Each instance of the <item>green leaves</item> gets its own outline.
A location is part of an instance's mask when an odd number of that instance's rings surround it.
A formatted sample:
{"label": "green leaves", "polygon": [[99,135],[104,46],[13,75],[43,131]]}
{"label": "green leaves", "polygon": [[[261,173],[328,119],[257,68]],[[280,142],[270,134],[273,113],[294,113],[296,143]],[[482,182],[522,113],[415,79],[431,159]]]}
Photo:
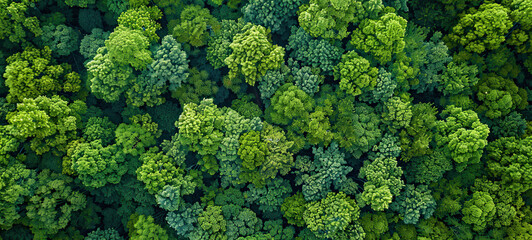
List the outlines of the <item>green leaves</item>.
{"label": "green leaves", "polygon": [[482,191],[477,192],[473,193],[472,198],[464,203],[464,206],[462,210],[463,215],[464,215],[462,219],[465,223],[473,225],[473,230],[477,231],[481,231],[485,229],[487,223],[492,220],[495,214],[496,210],[495,205],[491,196],[487,193]]}
{"label": "green leaves", "polygon": [[46,46],[42,50],[31,47],[28,47],[22,52],[14,54],[6,59],[7,65],[3,76],[5,79],[5,84],[9,89],[7,100],[14,103],[18,102],[22,102],[24,98],[35,98],[42,95],[52,95],[61,91],[68,92],[75,92],[79,91],[81,81],[78,74],[71,71],[70,65],[66,64],[57,65],[52,57],[50,48]]}
{"label": "green leaves", "polygon": [[405,43],[404,39],[407,23],[407,21],[394,13],[386,13],[377,20],[368,19],[364,19],[356,30],[352,34],[351,44],[357,49],[361,50],[369,54],[382,64],[384,64],[391,61],[393,55],[402,52],[405,47]]}
{"label": "green leaves", "polygon": [[120,182],[121,178],[127,171],[127,166],[125,163],[125,157],[123,153],[121,153],[116,145],[102,147],[101,140],[96,140],[89,143],[81,143],[76,145],[71,156],[72,162],[72,169],[80,176],[78,176],[84,185],[91,188],[97,188],[102,187],[108,183],[116,184]]}
{"label": "green leaves", "polygon": [[180,23],[174,27],[173,31],[173,35],[177,41],[184,43],[188,43],[195,47],[200,47],[206,44],[209,37],[212,32],[216,32],[221,28],[220,24],[217,19],[210,14],[209,9],[196,5],[189,5],[181,12]]}
{"label": "green leaves", "polygon": [[505,138],[501,138],[489,143],[487,149],[488,155],[488,160],[487,165],[489,170],[492,175],[500,179],[505,189],[519,193],[527,191],[532,187],[531,182],[530,173],[532,170],[532,153],[531,149],[532,143],[532,137],[530,136],[523,139],[519,139],[514,137]]}
{"label": "green leaves", "polygon": [[378,69],[374,67],[371,67],[369,61],[364,58],[360,56],[354,51],[350,51],[342,56],[342,60],[334,69],[334,76],[335,80],[340,81],[340,88],[346,91],[346,92],[355,96],[362,94],[363,90],[365,92],[373,89],[377,82]]}
{"label": "green leaves", "polygon": [[140,160],[142,164],[137,170],[137,179],[145,183],[146,184],[145,188],[152,194],[161,194],[166,195],[160,191],[164,189],[168,190],[167,185],[175,187],[181,195],[192,194],[196,186],[196,185],[192,180],[192,176],[185,176],[184,170],[181,169],[175,166],[171,158],[159,151],[158,147],[154,147],[148,152],[140,156]]}
{"label": "green leaves", "polygon": [[505,41],[505,36],[513,25],[509,17],[509,10],[506,8],[496,3],[485,3],[480,6],[477,11],[464,15],[460,19],[457,25],[452,28],[452,33],[447,36],[450,41],[456,45],[460,45],[464,47],[464,49],[470,52],[481,53],[485,52],[487,50],[493,50],[499,47],[501,43]]}
{"label": "green leaves", "polygon": [[246,82],[254,87],[256,79],[265,74],[267,70],[279,68],[284,60],[285,51],[283,47],[273,45],[270,41],[270,30],[267,29],[259,25],[254,25],[249,23],[245,26],[246,30],[245,32],[236,34],[232,42],[229,46],[232,50],[232,53],[223,61],[230,68],[229,77],[232,78],[236,78],[241,73],[244,77]]}
{"label": "green leaves", "polygon": [[362,19],[366,17],[367,14],[363,7],[361,2],[354,0],[347,0],[343,1],[339,0],[311,0],[309,3],[301,6],[298,13],[298,20],[302,28],[314,37],[320,37],[332,39],[337,39],[341,40],[348,36],[347,29],[351,23],[356,24]]}
{"label": "green leaves", "polygon": [[148,37],[144,36],[142,31],[119,26],[110,34],[109,39],[105,41],[105,45],[107,48],[109,57],[115,62],[122,65],[130,65],[137,70],[144,70],[148,64],[152,62],[151,53],[148,49],[150,43]]}
{"label": "green leaves", "polygon": [[460,172],[464,170],[467,165],[479,162],[483,152],[484,147],[487,145],[487,138],[489,133],[489,129],[487,125],[480,122],[477,115],[474,111],[470,110],[463,111],[461,108],[450,105],[442,112],[442,116],[446,117],[445,121],[438,121],[437,126],[437,133],[435,137],[436,143],[443,148],[448,157],[451,157],[456,163],[456,169]]}
{"label": "green leaves", "polygon": [[341,192],[337,193],[331,192],[325,198],[320,201],[311,202],[307,204],[307,208],[303,215],[303,218],[309,229],[316,234],[316,236],[323,238],[335,238],[336,235],[347,229],[348,226],[358,219],[360,214],[360,210],[355,201]]}
{"label": "green leaves", "polygon": [[56,233],[67,226],[71,219],[73,212],[83,209],[86,204],[86,197],[82,193],[73,190],[69,185],[73,180],[67,176],[51,172],[47,168],[37,175],[37,187],[34,194],[29,200],[26,208],[27,212],[26,214],[29,220],[30,228],[35,238],[45,238]]}
{"label": "green leaves", "polygon": [[70,140],[76,138],[76,131],[81,124],[80,114],[84,113],[86,109],[85,103],[78,101],[70,104],[56,95],[51,98],[41,96],[34,99],[27,98],[21,103],[17,105],[17,111],[9,113],[6,118],[9,123],[7,130],[14,136],[19,139],[26,139],[32,137],[31,142],[31,148],[39,155],[49,151],[53,148],[56,152],[66,152],[66,146]]}
{"label": "green leaves", "polygon": [[388,208],[393,196],[398,196],[401,190],[404,186],[404,182],[401,178],[403,174],[402,167],[398,166],[395,158],[387,157],[379,157],[371,162],[367,161],[364,162],[364,166],[360,169],[359,176],[361,178],[366,178],[367,180],[364,184],[364,191],[362,194],[361,198],[366,204],[370,204],[372,209],[376,211],[382,211]]}

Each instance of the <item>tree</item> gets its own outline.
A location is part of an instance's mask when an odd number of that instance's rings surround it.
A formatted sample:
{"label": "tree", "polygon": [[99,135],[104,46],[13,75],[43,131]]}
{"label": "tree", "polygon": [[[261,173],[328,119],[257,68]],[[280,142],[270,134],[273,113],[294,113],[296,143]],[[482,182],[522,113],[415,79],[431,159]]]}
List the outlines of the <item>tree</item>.
{"label": "tree", "polygon": [[296,176],[296,185],[302,184],[302,192],[306,201],[315,201],[324,198],[327,193],[331,191],[331,185],[337,190],[339,190],[348,182],[346,175],[354,169],[347,165],[347,161],[345,159],[345,154],[341,151],[336,142],[332,142],[328,149],[313,147],[312,153],[315,155],[313,161],[309,161],[304,158],[299,158],[296,161],[296,166],[299,170]]}
{"label": "tree", "polygon": [[462,220],[466,223],[473,225],[473,230],[478,231],[483,231],[485,228],[487,223],[491,221],[495,215],[496,211],[495,205],[492,198],[488,193],[482,191],[474,192],[471,199],[465,202],[462,210],[463,216]]}
{"label": "tree", "polygon": [[292,192],[292,188],[287,180],[280,178],[276,178],[261,188],[255,186],[251,184],[248,187],[249,191],[245,191],[243,195],[247,202],[252,203],[259,205],[259,210],[265,213],[274,213],[279,212],[284,199],[289,196]]}
{"label": "tree", "polygon": [[130,238],[135,240],[148,239],[167,240],[170,238],[166,232],[162,227],[155,223],[153,217],[144,215],[132,214],[128,223],[129,233]]}
{"label": "tree", "polygon": [[107,102],[114,102],[118,101],[121,95],[127,88],[134,78],[133,73],[133,69],[127,65],[122,65],[115,62],[109,54],[106,47],[102,47],[97,50],[97,53],[93,60],[87,63],[88,81],[90,81],[90,88],[92,93],[97,97]]}
{"label": "tree", "polygon": [[433,152],[431,147],[434,142],[434,133],[436,126],[437,120],[436,116],[438,112],[436,108],[430,103],[420,103],[412,105],[412,117],[409,124],[399,133],[401,144],[401,160],[408,162],[412,157],[422,157]]}
{"label": "tree", "polygon": [[415,186],[411,184],[407,184],[406,187],[397,198],[390,206],[392,210],[399,212],[400,216],[405,224],[417,224],[421,216],[425,219],[430,218],[434,212],[436,208],[436,202],[431,194],[431,190],[429,190],[427,185],[421,185]]}
{"label": "tree", "polygon": [[40,27],[39,20],[36,16],[32,16],[28,13],[31,6],[34,3],[30,1],[20,1],[22,2],[9,1],[3,0],[5,1],[0,2],[0,9],[3,9],[0,12],[0,39],[4,39],[8,38],[10,42],[16,43],[25,42],[25,38],[29,32],[30,33],[37,37],[42,34],[42,30]]}
{"label": "tree", "polygon": [[120,15],[117,20],[118,22],[119,28],[128,28],[134,32],[139,33],[139,32],[149,40],[149,42],[154,42],[159,40],[159,37],[156,32],[157,30],[161,29],[160,23],[155,22],[162,18],[162,14],[160,10],[156,7],[151,7],[141,6],[137,8],[131,8],[126,11],[121,11]]}
{"label": "tree", "polygon": [[179,129],[179,138],[182,144],[188,146],[191,151],[197,152],[201,155],[215,155],[222,140],[223,134],[221,131],[223,120],[223,112],[214,104],[212,99],[203,99],[200,104],[190,103],[185,105],[182,113],[176,125]]}
{"label": "tree", "polygon": [[88,240],[97,240],[101,239],[114,240],[121,240],[124,238],[122,238],[117,230],[113,228],[109,228],[104,230],[102,230],[99,228],[89,233],[85,239]]}
{"label": "tree", "polygon": [[309,118],[309,112],[313,109],[314,103],[312,98],[302,90],[295,86],[291,83],[286,83],[277,90],[275,94],[271,99],[271,105],[266,111],[270,116],[272,122],[277,124],[288,125],[292,121]]}
{"label": "tree", "polygon": [[152,146],[156,143],[156,139],[161,135],[161,131],[159,130],[156,123],[152,122],[151,117],[148,113],[143,115],[136,115],[130,118],[131,124],[121,123],[115,131],[116,142],[118,146],[122,148],[122,152],[134,156],[140,155],[146,151],[146,149]]}
{"label": "tree", "polygon": [[195,182],[192,181],[192,177],[189,175],[185,175],[184,170],[174,165],[171,158],[159,151],[159,150],[156,146],[140,156],[140,160],[143,164],[136,170],[137,178],[138,180],[143,182],[147,185],[145,187],[150,194],[163,194],[159,196],[164,196],[164,193],[161,193],[162,190],[168,190],[167,186],[173,186],[179,194],[177,197],[184,195],[192,194],[196,186]]}
{"label": "tree", "polygon": [[335,80],[340,81],[340,88],[344,90],[348,93],[356,96],[371,90],[375,87],[378,73],[378,69],[370,66],[370,62],[364,58],[360,56],[354,51],[350,51],[343,55],[340,63],[334,68],[334,76]]}
{"label": "tree", "polygon": [[43,46],[49,46],[52,51],[52,53],[57,54],[60,56],[68,56],[73,52],[79,49],[79,34],[74,29],[63,24],[57,25],[50,24],[42,27],[43,33],[41,36]]}
{"label": "tree", "polygon": [[490,174],[500,180],[504,188],[519,193],[525,192],[532,187],[530,184],[531,180],[529,174],[532,169],[532,155],[530,150],[532,142],[532,136],[528,136],[527,138],[521,139],[513,137],[500,138],[488,144],[487,151],[487,166]]}
{"label": "tree", "polygon": [[370,107],[363,103],[354,104],[354,100],[341,95],[339,97],[340,101],[333,117],[332,118],[332,122],[334,122],[333,128],[337,133],[336,138],[341,148],[343,147],[356,158],[360,158],[362,154],[369,151],[373,145],[378,143],[382,135],[382,130],[380,129],[381,119],[375,112],[374,108]]}
{"label": "tree", "polygon": [[246,22],[250,22],[254,24],[261,25],[270,29],[275,33],[282,33],[290,28],[287,27],[296,23],[292,19],[296,14],[299,7],[304,2],[301,0],[284,0],[275,2],[266,0],[252,0],[242,7],[243,17]]}
{"label": "tree", "polygon": [[71,219],[73,212],[78,211],[84,208],[86,204],[86,197],[81,193],[72,189],[69,185],[73,180],[69,177],[60,174],[54,173],[47,169],[45,169],[38,174],[36,181],[36,189],[29,199],[26,207],[28,222],[30,228],[35,238],[39,238],[44,239],[56,233],[67,226]]}
{"label": "tree", "polygon": [[396,88],[397,84],[396,80],[392,78],[392,73],[388,72],[383,68],[379,68],[377,77],[375,82],[376,82],[372,90],[366,91],[360,95],[360,100],[370,103],[374,103],[385,102],[393,95]]}
{"label": "tree", "polygon": [[312,0],[308,3],[301,6],[298,12],[298,20],[302,28],[314,37],[320,37],[332,39],[337,39],[341,40],[348,36],[348,32],[347,31],[350,24],[356,24],[366,17],[367,17],[367,13],[363,6],[362,2],[354,0],[343,1],[331,0],[319,1],[321,0]]}
{"label": "tree", "polygon": [[178,211],[167,212],[166,220],[169,226],[175,230],[177,234],[181,236],[188,237],[190,233],[194,230],[196,223],[198,222],[198,218],[203,209],[197,202],[192,205],[187,207],[180,207]]}
{"label": "tree", "polygon": [[23,52],[16,53],[6,59],[7,65],[4,72],[5,84],[9,89],[9,93],[7,97],[8,101],[13,103],[22,102],[24,98],[35,98],[42,95],[49,96],[61,92],[79,92],[81,81],[80,77],[77,73],[72,71],[71,66],[67,64],[56,64],[51,55],[51,49],[46,45],[42,50],[31,47],[27,47]]}
{"label": "tree", "polygon": [[311,35],[302,28],[291,26],[291,34],[288,39],[288,44],[285,50],[290,51],[290,56],[296,60],[301,62],[303,66],[306,66],[315,68],[319,68],[325,73],[330,73],[338,63],[342,57],[343,49],[333,45],[324,39],[318,39],[311,37]]}
{"label": "tree", "polygon": [[26,168],[26,166],[20,163],[15,162],[11,162],[7,167],[0,167],[0,189],[3,193],[0,199],[0,210],[3,214],[0,218],[0,229],[7,230],[11,228],[21,217],[22,209],[23,209],[22,205],[24,202],[24,198],[31,195],[36,187],[35,185],[36,179],[36,175],[35,171]]}
{"label": "tree", "polygon": [[229,46],[232,50],[232,53],[223,61],[230,69],[229,76],[231,79],[236,78],[241,73],[244,77],[246,82],[252,86],[254,86],[257,78],[264,75],[267,70],[279,68],[284,60],[285,51],[283,47],[272,44],[270,40],[270,30],[258,25],[247,24],[251,27],[246,27],[246,31],[242,33],[237,33]]}
{"label": "tree", "polygon": [[483,104],[479,106],[478,111],[481,112],[485,112],[485,115],[490,118],[498,118],[506,115],[515,109],[524,109],[528,104],[528,100],[526,91],[517,87],[513,80],[501,77],[494,74],[488,74],[483,76],[475,87],[477,91],[477,97]]}
{"label": "tree", "polygon": [[89,35],[85,35],[81,40],[79,50],[81,54],[85,59],[90,60],[94,58],[97,54],[97,50],[101,47],[105,46],[105,40],[109,38],[109,36],[110,32],[106,32],[104,31],[100,28],[93,28],[90,34]]}
{"label": "tree", "polygon": [[220,206],[208,205],[205,210],[200,213],[198,219],[198,224],[201,229],[207,233],[207,236],[211,235],[211,238],[216,239],[216,237],[222,237],[224,233],[227,229],[227,222],[222,213],[222,209]]}
{"label": "tree", "polygon": [[287,223],[300,227],[306,226],[303,218],[303,214],[305,211],[307,202],[301,192],[297,192],[297,193],[291,196],[285,198],[281,206],[281,210],[283,213],[283,217],[287,219]]}
{"label": "tree", "polygon": [[212,66],[217,69],[227,65],[224,61],[232,53],[232,49],[228,46],[232,43],[235,36],[240,33],[243,33],[253,25],[251,24],[247,24],[243,21],[226,20],[222,20],[220,30],[216,32],[210,37],[208,41],[207,54],[206,58]]}
{"label": "tree", "polygon": [[30,138],[31,147],[39,156],[53,149],[56,155],[60,155],[59,151],[64,153],[70,140],[75,139],[77,134],[76,130],[81,127],[81,116],[86,110],[85,103],[77,100],[72,103],[62,100],[59,96],[55,95],[51,98],[41,96],[34,99],[30,98],[24,99],[22,103],[17,104],[17,111],[9,113],[6,118],[9,123],[7,130],[15,137],[21,140],[25,140]]}
{"label": "tree", "polygon": [[334,238],[343,231],[347,229],[349,225],[353,223],[359,218],[360,210],[355,201],[341,192],[339,193],[330,192],[327,197],[321,200],[307,203],[306,210],[303,215],[303,218],[307,226],[317,237],[326,238]]}
{"label": "tree", "polygon": [[389,226],[388,221],[384,212],[380,212],[376,213],[363,213],[360,218],[360,222],[366,234],[366,239],[372,240],[374,239],[378,239],[387,232],[389,231]]}
{"label": "tree", "polygon": [[471,13],[466,14],[461,17],[457,25],[452,28],[452,32],[447,37],[448,41],[455,46],[463,46],[468,52],[482,53],[488,50],[494,50],[498,48],[501,43],[505,41],[505,36],[513,25],[510,19],[508,9],[496,3],[484,3],[476,10],[471,11]]}
{"label": "tree", "polygon": [[393,196],[399,196],[401,189],[405,186],[401,176],[403,175],[403,171],[401,167],[397,165],[395,158],[387,157],[379,157],[371,162],[365,160],[362,168],[361,168],[358,176],[361,178],[366,178],[367,180],[364,184],[364,191],[361,196],[361,198],[366,204],[370,204],[372,209],[376,211],[381,211],[388,209],[389,205],[392,201]]}
{"label": "tree", "polygon": [[487,138],[489,133],[489,129],[487,125],[480,122],[478,118],[477,113],[471,110],[463,110],[461,108],[450,105],[442,112],[442,116],[446,119],[438,121],[436,125],[437,131],[435,138],[437,145],[443,148],[445,154],[456,162],[456,170],[461,172],[470,164],[478,163],[482,155],[484,149],[487,144]]}
{"label": "tree", "polygon": [[177,41],[184,43],[188,43],[195,47],[200,47],[206,45],[209,38],[211,32],[218,32],[221,26],[217,19],[210,14],[209,9],[196,5],[188,5],[181,13],[180,20],[179,24],[176,25],[173,30],[173,35]]}
{"label": "tree", "polygon": [[86,187],[93,188],[99,188],[109,183],[116,184],[121,181],[121,176],[125,174],[127,170],[127,166],[125,163],[125,156],[121,153],[116,145],[106,146],[102,146],[101,140],[96,140],[88,143],[81,143],[76,145],[71,156],[72,165],[71,168],[77,173],[79,178]]}
{"label": "tree", "polygon": [[472,87],[476,85],[479,80],[477,76],[478,72],[478,69],[476,65],[468,65],[464,63],[459,64],[453,61],[448,64],[446,68],[441,77],[441,84],[437,89],[445,94],[443,95],[451,95],[464,94],[468,95],[472,93]]}
{"label": "tree", "polygon": [[388,101],[384,103],[384,112],[382,113],[383,123],[387,124],[390,132],[394,133],[398,131],[402,128],[409,126],[412,116],[412,108],[411,99],[404,97],[393,97],[388,99]]}
{"label": "tree", "polygon": [[187,81],[189,75],[188,70],[188,62],[186,52],[181,49],[181,44],[177,43],[175,39],[172,36],[168,35],[163,38],[160,46],[156,50],[153,55],[154,60],[148,67],[149,74],[156,86],[164,86],[168,85],[169,91],[174,91]]}
{"label": "tree", "polygon": [[243,168],[240,174],[240,178],[242,182],[250,182],[257,186],[261,187],[276,177],[278,172],[282,175],[287,175],[293,165],[293,153],[288,149],[291,149],[293,142],[286,139],[285,133],[281,128],[273,126],[269,124],[264,124],[263,129],[259,132],[253,130],[243,134],[239,140],[240,146],[238,153],[242,160],[242,164]]}
{"label": "tree", "polygon": [[391,60],[393,55],[402,52],[405,47],[405,43],[404,38],[407,25],[407,21],[394,13],[386,13],[376,20],[368,19],[364,19],[356,30],[351,35],[352,38],[350,42],[355,48],[370,54],[372,56],[383,65]]}
{"label": "tree", "polygon": [[144,36],[142,30],[135,30],[125,27],[119,26],[110,34],[109,39],[104,42],[107,49],[109,57],[112,61],[120,65],[130,65],[137,70],[144,70],[153,60],[151,56],[151,53],[148,49],[150,43],[148,37]]}

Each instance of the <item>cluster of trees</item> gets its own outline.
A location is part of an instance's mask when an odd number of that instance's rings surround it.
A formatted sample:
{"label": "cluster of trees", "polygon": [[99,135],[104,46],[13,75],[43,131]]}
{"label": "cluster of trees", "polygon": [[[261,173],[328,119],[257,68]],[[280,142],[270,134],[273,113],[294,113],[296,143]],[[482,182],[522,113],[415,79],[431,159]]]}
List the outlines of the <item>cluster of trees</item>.
{"label": "cluster of trees", "polygon": [[0,0],[0,239],[220,239],[225,240],[358,239],[532,239],[532,107],[528,104],[532,97],[532,2],[528,0],[467,1],[461,0],[152,0]]}

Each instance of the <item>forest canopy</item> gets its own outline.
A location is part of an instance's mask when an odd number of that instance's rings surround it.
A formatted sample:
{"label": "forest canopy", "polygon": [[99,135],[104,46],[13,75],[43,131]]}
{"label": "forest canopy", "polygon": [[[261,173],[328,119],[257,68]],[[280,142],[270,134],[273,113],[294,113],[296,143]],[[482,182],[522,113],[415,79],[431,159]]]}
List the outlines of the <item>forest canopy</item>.
{"label": "forest canopy", "polygon": [[532,105],[532,0],[159,0],[0,0],[0,240],[24,239],[118,240],[122,239],[267,240],[457,239],[462,240],[499,239],[532,239]]}

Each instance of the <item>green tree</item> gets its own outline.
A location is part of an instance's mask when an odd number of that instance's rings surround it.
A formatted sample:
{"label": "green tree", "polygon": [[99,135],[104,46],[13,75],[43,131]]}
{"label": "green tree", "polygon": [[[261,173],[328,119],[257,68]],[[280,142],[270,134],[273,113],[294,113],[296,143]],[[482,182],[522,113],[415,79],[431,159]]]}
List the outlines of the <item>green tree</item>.
{"label": "green tree", "polygon": [[469,66],[465,63],[458,64],[454,62],[450,62],[441,76],[441,84],[437,89],[445,94],[443,95],[449,95],[466,94],[468,95],[472,93],[472,87],[478,83],[479,79],[477,76],[478,72],[478,69],[476,65],[469,65]]}
{"label": "green tree", "polygon": [[140,156],[140,160],[143,164],[136,170],[137,178],[138,180],[144,182],[149,193],[154,194],[158,194],[168,185],[177,188],[180,195],[175,197],[180,197],[184,195],[192,194],[196,186],[195,182],[192,181],[192,177],[189,175],[185,175],[184,170],[174,165],[171,158],[159,151],[159,150],[156,146]]}
{"label": "green tree", "polygon": [[158,128],[158,125],[151,120],[151,117],[148,113],[143,115],[136,115],[130,118],[130,124],[124,123],[120,124],[115,131],[116,142],[118,146],[122,147],[122,152],[134,156],[140,155],[146,151],[146,149],[152,146],[156,143],[156,139],[161,136],[161,132]]}
{"label": "green tree", "polygon": [[488,192],[478,191],[474,192],[471,199],[465,202],[462,211],[463,215],[462,219],[465,223],[473,225],[473,230],[478,231],[482,231],[486,228],[486,224],[494,218],[496,211],[495,205],[492,198]]}
{"label": "green tree", "polygon": [[20,163],[14,162],[10,162],[8,166],[0,167],[0,189],[3,193],[0,199],[0,210],[3,214],[0,218],[0,229],[5,230],[9,229],[21,218],[21,214],[23,209],[22,205],[26,197],[30,196],[35,188],[36,179],[36,175],[35,171],[26,168],[26,166]]}
{"label": "green tree", "polygon": [[86,110],[86,106],[84,102],[78,101],[72,103],[62,100],[59,96],[55,95],[51,98],[41,96],[34,99],[30,98],[26,98],[22,103],[17,104],[17,111],[9,113],[6,118],[9,123],[7,130],[15,137],[22,140],[30,138],[31,147],[39,156],[53,149],[56,155],[60,155],[60,152],[65,152],[69,141],[77,138],[77,134],[76,130],[81,127],[81,116]]}
{"label": "green tree", "polygon": [[402,52],[405,47],[405,43],[404,38],[407,25],[407,21],[394,13],[386,13],[376,20],[368,19],[364,19],[356,30],[352,34],[351,44],[357,49],[364,51],[374,57],[380,64],[384,64],[392,60],[392,55]]}
{"label": "green tree", "polygon": [[242,160],[243,169],[240,175],[241,182],[250,182],[259,187],[263,186],[276,177],[278,172],[282,175],[287,175],[293,165],[293,155],[290,149],[293,143],[286,138],[285,133],[282,129],[268,124],[264,124],[263,129],[259,132],[253,130],[243,134],[239,140],[240,146],[238,153]]}
{"label": "green tree", "polygon": [[388,99],[388,101],[384,103],[384,112],[382,113],[383,123],[387,124],[390,132],[394,133],[405,127],[409,126],[412,118],[412,106],[410,98],[400,97],[393,97]]}
{"label": "green tree", "polygon": [[125,156],[121,153],[116,145],[106,146],[102,146],[101,140],[96,140],[88,143],[81,143],[76,145],[71,156],[72,165],[71,168],[77,173],[79,178],[84,185],[90,188],[97,188],[102,187],[108,183],[116,184],[121,181],[121,177],[127,172],[127,166],[125,163]]}
{"label": "green tree", "polygon": [[303,66],[307,66],[315,68],[320,68],[323,72],[327,73],[331,72],[338,63],[342,57],[343,49],[336,46],[324,39],[318,39],[314,38],[302,28],[291,26],[291,33],[288,39],[288,45],[286,46],[286,50],[291,51],[290,56],[296,60],[301,62]]}
{"label": "green tree", "polygon": [[79,39],[79,33],[74,29],[63,24],[57,25],[50,24],[42,27],[43,33],[41,36],[43,46],[49,46],[52,51],[52,53],[57,54],[60,56],[68,56],[73,52],[79,49],[80,40]]}
{"label": "green tree", "polygon": [[[141,6],[137,8],[131,8],[121,13],[117,20],[118,21],[119,29],[124,27],[134,31],[132,32],[140,33],[147,38],[151,42],[159,41],[159,37],[156,32],[157,30],[161,29],[161,25],[158,23],[156,21],[162,18],[162,14],[160,10],[156,7],[151,7]],[[135,38],[139,38],[136,35]]]}
{"label": "green tree", "polygon": [[348,36],[348,27],[352,24],[358,24],[363,18],[367,17],[367,13],[363,6],[362,2],[354,0],[341,1],[337,0],[312,0],[308,3],[301,6],[298,12],[298,20],[302,28],[314,37],[320,37],[332,39],[337,39],[341,40]]}
{"label": "green tree", "polygon": [[144,215],[132,214],[128,223],[129,233],[129,238],[136,240],[149,239],[166,240],[170,239],[165,229],[155,223],[153,217]]}
{"label": "green tree", "polygon": [[284,0],[275,2],[266,0],[251,0],[244,6],[242,8],[243,17],[245,21],[264,26],[270,29],[275,33],[279,32],[282,33],[290,28],[287,27],[296,23],[291,19],[295,16],[299,7],[304,2],[301,0]]}
{"label": "green tree", "polygon": [[377,82],[378,69],[370,66],[370,62],[364,58],[360,56],[354,51],[350,51],[343,55],[341,61],[334,69],[334,76],[335,80],[340,81],[340,88],[344,90],[348,93],[356,96],[368,91],[373,90]]}
{"label": "green tree", "polygon": [[59,92],[79,92],[81,81],[79,74],[73,72],[70,65],[66,64],[56,64],[55,59],[52,58],[50,48],[46,46],[42,50],[31,47],[27,47],[23,52],[16,53],[6,59],[7,65],[4,72],[5,84],[9,89],[9,93],[7,97],[8,101],[13,103],[22,102],[24,98],[35,98],[42,95],[46,95],[50,96]]}
{"label": "green tree", "polygon": [[273,123],[287,125],[292,121],[306,119],[309,117],[309,113],[313,110],[314,103],[313,99],[301,89],[291,83],[287,83],[279,88],[271,99],[271,103],[270,107],[266,111],[271,119]]}
{"label": "green tree", "polygon": [[148,66],[149,74],[156,86],[164,86],[168,85],[169,90],[173,91],[180,87],[183,83],[187,82],[189,74],[188,71],[188,61],[186,52],[181,49],[181,44],[177,43],[175,39],[169,35],[166,35],[163,39],[160,45],[154,53],[153,57],[154,61]]}
{"label": "green tree", "polygon": [[479,162],[484,149],[487,144],[487,138],[489,133],[489,129],[487,125],[481,122],[478,118],[477,113],[471,110],[463,110],[461,108],[450,105],[442,112],[442,116],[446,119],[438,121],[436,126],[437,130],[435,137],[436,142],[439,147],[442,147],[445,154],[456,162],[456,170],[460,172],[464,170],[469,165]]}
{"label": "green tree", "polygon": [[242,33],[237,33],[234,37],[232,43],[228,46],[232,49],[232,53],[223,61],[230,68],[229,77],[232,78],[236,78],[241,73],[244,77],[246,82],[254,87],[256,79],[265,74],[267,70],[279,68],[284,60],[285,51],[283,47],[272,44],[270,38],[270,30],[262,26],[249,23],[250,27],[246,27],[246,31]]}
{"label": "green tree", "polygon": [[431,190],[429,190],[427,185],[421,185],[415,186],[408,183],[405,188],[392,204],[389,206],[393,210],[399,212],[400,216],[405,224],[417,224],[421,216],[425,219],[430,218],[434,212],[436,208],[436,202],[431,194]]}
{"label": "green tree", "polygon": [[39,19],[35,16],[31,16],[29,13],[29,9],[32,8],[31,4],[35,4],[31,1],[22,1],[18,2],[14,1],[4,0],[0,2],[0,9],[2,9],[0,12],[0,39],[9,39],[11,42],[16,43],[25,42],[24,38],[28,36],[29,33],[37,37],[42,34],[42,29],[40,28]]}
{"label": "green tree", "polygon": [[69,177],[60,174],[54,173],[47,169],[45,169],[38,174],[36,182],[36,188],[34,193],[29,199],[26,207],[28,222],[30,228],[36,239],[45,239],[65,228],[71,220],[73,213],[86,207],[86,197],[81,193],[72,189],[69,185],[73,180]]}
{"label": "green tree", "polygon": [[105,45],[108,51],[108,54],[112,61],[122,65],[130,65],[137,70],[144,70],[153,60],[151,56],[151,53],[148,49],[150,43],[148,37],[144,36],[142,30],[135,30],[125,27],[119,26],[110,34],[109,39],[105,41]]}
{"label": "green tree", "polygon": [[177,41],[184,43],[188,43],[195,47],[199,47],[204,46],[207,42],[209,38],[211,32],[217,32],[221,28],[220,24],[216,18],[211,15],[209,9],[196,5],[188,5],[181,13],[180,20],[179,24],[176,25],[173,30],[173,35]]}
{"label": "green tree", "polygon": [[469,52],[482,53],[488,50],[493,50],[498,48],[505,40],[505,36],[513,25],[509,15],[509,10],[500,4],[494,3],[483,3],[478,9],[474,9],[469,13],[462,16],[457,25],[452,28],[452,32],[447,37],[448,41],[455,46],[457,45],[462,46]]}
{"label": "green tree", "polygon": [[483,76],[475,87],[477,91],[477,99],[484,103],[478,107],[478,112],[485,112],[485,115],[490,118],[498,118],[506,115],[516,109],[524,109],[528,104],[527,92],[523,89],[517,87],[513,80],[501,77],[495,74],[487,74]]}
{"label": "green tree", "polygon": [[365,160],[362,168],[361,168],[358,177],[368,179],[364,184],[364,191],[361,196],[361,200],[363,200],[365,204],[370,204],[372,209],[376,211],[383,211],[387,209],[392,201],[393,196],[399,196],[401,189],[405,186],[402,179],[403,171],[401,167],[397,165],[397,162],[395,158],[387,157],[379,157],[371,162]]}
{"label": "green tree", "polygon": [[303,215],[303,218],[307,226],[316,236],[324,238],[334,238],[343,231],[347,229],[349,225],[354,223],[359,218],[360,210],[355,201],[341,192],[339,193],[330,192],[327,197],[321,200],[307,203],[306,210]]}
{"label": "green tree", "polygon": [[102,47],[97,50],[97,53],[91,61],[87,63],[88,80],[90,83],[91,92],[98,98],[102,99],[107,102],[117,102],[122,94],[132,82],[134,78],[133,72],[133,68],[127,65],[122,65],[115,62],[109,54],[106,47]]}
{"label": "green tree", "polygon": [[489,143],[487,149],[487,166],[491,175],[501,180],[501,184],[507,189],[514,192],[520,193],[528,191],[532,187],[531,183],[530,172],[532,169],[532,153],[530,148],[532,147],[532,136],[528,136],[527,138],[521,139],[513,137],[501,138]]}
{"label": "green tree", "polygon": [[303,214],[305,211],[307,202],[301,192],[297,192],[297,193],[291,196],[285,198],[281,206],[281,210],[283,213],[283,217],[287,219],[287,223],[300,227],[306,226],[303,218]]}

